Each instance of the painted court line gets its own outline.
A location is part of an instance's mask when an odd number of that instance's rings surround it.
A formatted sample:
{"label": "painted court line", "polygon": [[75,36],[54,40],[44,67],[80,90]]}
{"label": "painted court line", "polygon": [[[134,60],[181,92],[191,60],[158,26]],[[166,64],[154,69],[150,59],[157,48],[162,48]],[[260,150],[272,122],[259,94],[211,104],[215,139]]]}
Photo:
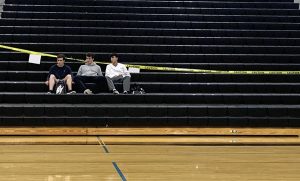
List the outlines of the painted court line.
{"label": "painted court line", "polygon": [[[119,175],[122,180],[123,181],[127,181],[127,180],[120,168],[118,167],[117,163],[113,161],[112,163],[115,169]],[[100,137],[101,136],[97,136],[98,143],[101,145],[105,153],[109,154],[110,153],[108,147],[106,146],[104,142]]]}
{"label": "painted court line", "polygon": [[127,181],[125,177],[122,172],[118,166],[116,162],[112,162],[113,165],[120,177],[121,177],[122,181]]}
{"label": "painted court line", "polygon": [[105,153],[109,153],[109,151],[107,147],[103,141],[100,137],[101,136],[97,136],[97,139],[99,143],[102,147]]}

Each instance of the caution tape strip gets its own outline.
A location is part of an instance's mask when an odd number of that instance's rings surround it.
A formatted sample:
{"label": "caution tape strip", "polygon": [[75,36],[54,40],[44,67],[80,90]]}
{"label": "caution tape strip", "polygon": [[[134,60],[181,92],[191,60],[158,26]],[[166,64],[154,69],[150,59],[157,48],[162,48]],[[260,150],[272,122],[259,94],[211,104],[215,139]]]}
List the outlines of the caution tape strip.
{"label": "caution tape strip", "polygon": [[[138,65],[126,64],[127,67],[137,68],[145,70],[165,71],[178,72],[202,73],[213,74],[245,74],[264,75],[300,75],[300,71],[232,71],[216,70],[196,69],[182,68],[166,67],[152,66]],[[18,52],[29,54],[41,55],[42,56],[56,58],[56,55],[39,52],[23,49],[0,44],[0,48],[6,49]],[[65,58],[68,60],[76,61],[81,62],[85,62],[83,61],[85,60],[67,57]],[[95,61],[96,63],[101,64],[110,64],[107,62],[103,62]]]}

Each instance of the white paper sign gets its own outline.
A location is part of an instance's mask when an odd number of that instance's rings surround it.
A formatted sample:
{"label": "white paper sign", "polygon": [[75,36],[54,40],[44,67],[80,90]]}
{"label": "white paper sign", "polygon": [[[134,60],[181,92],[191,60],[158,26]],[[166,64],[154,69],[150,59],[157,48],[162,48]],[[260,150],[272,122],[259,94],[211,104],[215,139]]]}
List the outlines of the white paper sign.
{"label": "white paper sign", "polygon": [[41,55],[30,54],[29,59],[29,63],[38,64],[40,64],[41,60]]}
{"label": "white paper sign", "polygon": [[128,70],[130,73],[140,73],[140,69],[138,68],[129,67]]}

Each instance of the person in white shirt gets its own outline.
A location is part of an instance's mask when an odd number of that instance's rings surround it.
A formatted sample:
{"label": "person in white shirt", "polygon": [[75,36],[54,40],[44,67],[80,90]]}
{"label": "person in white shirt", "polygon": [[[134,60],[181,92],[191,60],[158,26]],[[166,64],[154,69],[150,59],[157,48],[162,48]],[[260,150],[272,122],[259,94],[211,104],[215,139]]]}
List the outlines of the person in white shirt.
{"label": "person in white shirt", "polygon": [[100,66],[95,63],[94,62],[94,57],[95,57],[93,53],[87,53],[86,56],[85,65],[81,65],[78,71],[76,77],[75,75],[74,81],[77,86],[79,90],[79,92],[83,92],[85,94],[93,94],[93,92],[89,89],[87,88],[86,83],[96,83],[98,89],[102,91],[100,92],[107,92],[106,80],[102,73]]}
{"label": "person in white shirt", "polygon": [[106,66],[106,70],[105,75],[107,82],[109,90],[110,91],[111,91],[115,94],[119,94],[118,90],[116,90],[114,83],[118,82],[122,82],[123,84],[123,93],[127,95],[130,89],[130,79],[131,77],[129,72],[124,64],[118,63],[118,55],[115,53],[114,53],[110,55],[111,60],[111,64],[109,64]]}

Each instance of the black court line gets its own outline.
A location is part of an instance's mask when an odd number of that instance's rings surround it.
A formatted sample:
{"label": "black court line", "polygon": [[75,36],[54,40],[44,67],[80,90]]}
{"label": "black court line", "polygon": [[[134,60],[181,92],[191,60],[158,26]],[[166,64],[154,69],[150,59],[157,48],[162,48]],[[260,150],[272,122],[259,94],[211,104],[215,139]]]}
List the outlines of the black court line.
{"label": "black court line", "polygon": [[[112,163],[115,169],[119,175],[122,180],[123,181],[127,181],[127,180],[123,173],[119,167],[116,162],[112,161]],[[102,147],[105,153],[109,154],[110,153],[108,148],[105,144],[104,141],[99,137],[101,136],[97,136],[97,138],[99,143]]]}

